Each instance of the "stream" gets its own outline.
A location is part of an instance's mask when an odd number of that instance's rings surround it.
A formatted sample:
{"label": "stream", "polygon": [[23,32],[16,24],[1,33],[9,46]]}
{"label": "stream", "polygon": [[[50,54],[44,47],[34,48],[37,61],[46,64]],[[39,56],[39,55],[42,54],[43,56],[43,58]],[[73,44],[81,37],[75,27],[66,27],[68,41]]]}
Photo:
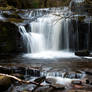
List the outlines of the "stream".
{"label": "stream", "polygon": [[[82,90],[81,87],[82,85],[76,87],[74,88],[70,87],[72,86],[71,84],[73,80],[83,80],[87,78],[92,82],[91,77],[92,79],[92,57],[91,53],[92,49],[90,50],[91,39],[92,37],[88,38],[91,31],[91,19],[88,19],[88,15],[86,13],[82,14],[73,14],[73,12],[67,7],[63,7],[65,8],[58,7],[60,8],[51,8],[37,9],[21,10],[25,12],[23,13],[18,13],[20,17],[25,20],[21,23],[14,23],[16,24],[18,28],[18,32],[20,33],[21,43],[21,47],[25,50],[21,53],[15,54],[17,53],[7,54],[0,54],[0,65],[9,67],[7,66],[25,67],[27,71],[29,67],[34,67],[38,69],[40,69],[40,77],[41,77],[45,76],[48,80],[50,78],[56,80],[56,84],[60,84],[64,85],[66,89],[63,92],[92,92],[92,85],[90,82],[91,88],[88,89],[88,88],[87,84]],[[31,90],[35,88],[35,86],[30,84],[29,85],[23,84],[21,85],[15,85],[8,90],[8,92],[32,92],[34,91]],[[75,52],[80,51],[82,51],[81,50],[85,52],[85,50],[91,51],[90,52],[90,55],[86,56],[81,56],[75,55]],[[24,76],[25,76],[25,80],[29,80],[32,81],[36,79],[37,78],[39,78],[35,76],[33,77],[28,75],[28,72],[26,72]],[[83,23],[87,24],[87,28],[88,30],[81,28],[83,27],[79,20],[80,16],[85,17]],[[83,0],[71,0],[69,7],[72,7],[73,2],[74,3],[81,3],[85,1]],[[47,92],[62,92],[56,90],[53,91],[49,90],[51,91],[46,91]],[[45,91],[36,90],[35,92],[46,92]],[[4,21],[4,19],[0,14],[0,19]],[[83,91],[76,91],[75,89],[79,90],[80,89]],[[44,86],[46,84],[47,86],[46,82],[43,82]],[[84,33],[81,32],[85,31],[84,32]]]}

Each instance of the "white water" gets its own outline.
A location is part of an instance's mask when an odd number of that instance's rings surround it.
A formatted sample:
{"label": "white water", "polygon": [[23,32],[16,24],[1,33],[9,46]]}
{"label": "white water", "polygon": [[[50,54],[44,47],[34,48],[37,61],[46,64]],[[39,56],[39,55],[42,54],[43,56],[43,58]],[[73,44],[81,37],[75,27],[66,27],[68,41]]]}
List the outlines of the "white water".
{"label": "white water", "polygon": [[67,87],[71,87],[69,86],[73,83],[71,82],[77,80],[77,81],[81,79],[72,79],[59,77],[47,76],[47,78],[50,78],[56,81],[56,84],[60,84],[66,86]]}
{"label": "white water", "polygon": [[35,59],[49,59],[62,58],[71,58],[69,57],[73,58],[78,57],[74,55],[74,53],[66,51],[43,51],[45,52],[35,53],[29,54],[31,53],[27,54],[24,54],[23,57],[25,57]]}
{"label": "white water", "polygon": [[60,12],[60,9],[58,13],[57,10],[55,14],[55,11],[47,14],[43,16],[38,18],[34,21],[29,23],[30,29],[31,30],[26,30],[24,26],[21,25],[19,28],[20,30],[20,32],[23,38],[24,44],[27,49],[27,54],[24,55],[24,57],[33,58],[45,58],[43,59],[50,58],[60,58],[60,57],[64,58],[75,57],[75,55],[74,54],[69,52],[70,48],[69,47],[69,23],[71,23],[71,20],[68,18],[65,19],[63,13],[65,12]]}
{"label": "white water", "polygon": [[4,20],[4,18],[1,14],[0,16],[0,20]]}

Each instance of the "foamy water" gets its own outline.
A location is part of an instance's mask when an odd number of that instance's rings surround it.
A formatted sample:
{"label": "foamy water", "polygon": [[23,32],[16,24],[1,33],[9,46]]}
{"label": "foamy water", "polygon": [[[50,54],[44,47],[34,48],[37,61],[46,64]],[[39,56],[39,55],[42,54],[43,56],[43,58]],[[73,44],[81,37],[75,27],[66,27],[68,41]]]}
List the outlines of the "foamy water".
{"label": "foamy water", "polygon": [[25,54],[22,56],[28,58],[41,59],[48,59],[61,58],[74,58],[78,57],[73,54],[75,53],[63,51],[43,51],[45,52],[33,53]]}

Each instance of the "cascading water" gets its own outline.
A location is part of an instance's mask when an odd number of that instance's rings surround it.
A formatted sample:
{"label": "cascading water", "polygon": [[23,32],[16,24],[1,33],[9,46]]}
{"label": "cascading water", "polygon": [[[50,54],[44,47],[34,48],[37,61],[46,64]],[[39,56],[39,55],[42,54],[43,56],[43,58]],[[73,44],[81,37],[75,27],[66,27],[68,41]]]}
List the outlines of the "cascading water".
{"label": "cascading water", "polygon": [[[69,24],[71,20],[68,18],[65,19],[65,15],[64,17],[63,12],[59,12],[61,11],[54,13],[52,12],[45,15],[36,19],[36,20],[29,23],[30,29],[31,30],[26,30],[24,26],[21,25],[19,28],[20,30],[20,32],[23,38],[24,44],[25,45],[27,49],[27,53],[30,54],[31,52],[31,55],[37,54],[37,57],[40,52],[42,56],[43,55],[54,56],[57,54],[53,55],[54,52],[57,53],[57,51],[62,51],[60,50],[64,51],[62,50],[67,51],[69,51]],[[71,56],[70,54],[69,56]]]}

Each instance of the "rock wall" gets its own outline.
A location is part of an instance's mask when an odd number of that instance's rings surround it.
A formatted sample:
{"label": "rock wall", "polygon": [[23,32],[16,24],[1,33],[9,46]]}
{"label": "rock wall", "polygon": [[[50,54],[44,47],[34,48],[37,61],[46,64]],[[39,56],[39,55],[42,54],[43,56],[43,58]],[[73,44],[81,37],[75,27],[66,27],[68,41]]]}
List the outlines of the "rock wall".
{"label": "rock wall", "polygon": [[[73,24],[74,30],[75,40],[74,38],[75,44],[75,49],[76,51],[81,50],[87,50],[92,51],[92,35],[91,37],[92,33],[92,24],[91,22],[89,27],[89,23],[84,22],[79,20],[76,24],[76,22],[74,19],[72,22]],[[77,25],[77,26],[76,27],[76,25]]]}
{"label": "rock wall", "polygon": [[20,35],[18,31],[18,27],[14,24],[9,22],[4,22],[0,21],[0,54],[3,53],[9,53],[16,52],[14,53],[18,52],[19,47],[20,49],[19,43],[20,39]]}

